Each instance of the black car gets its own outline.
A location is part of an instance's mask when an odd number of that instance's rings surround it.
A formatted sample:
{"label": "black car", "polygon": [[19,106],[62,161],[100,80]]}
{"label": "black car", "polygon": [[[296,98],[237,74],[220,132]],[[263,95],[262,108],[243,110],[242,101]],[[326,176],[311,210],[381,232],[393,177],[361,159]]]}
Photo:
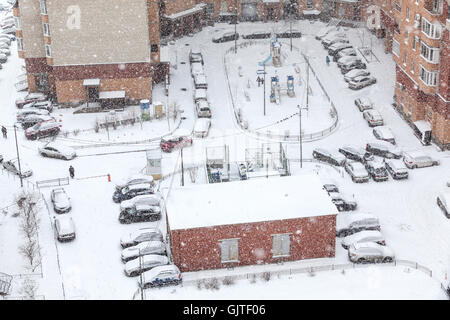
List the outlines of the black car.
{"label": "black car", "polygon": [[263,39],[270,38],[271,36],[271,32],[263,31],[257,31],[241,36],[245,39]]}
{"label": "black car", "polygon": [[345,162],[345,157],[337,153],[338,154],[333,154],[327,150],[326,150],[322,148],[315,148],[312,154],[315,159],[329,163],[333,165],[339,166],[343,166]]}
{"label": "black car", "polygon": [[335,205],[339,212],[346,211],[351,211],[356,210],[357,206],[357,203],[353,201],[347,199],[337,192],[335,192],[330,194],[330,195],[332,201]]}
{"label": "black car", "polygon": [[384,164],[376,161],[367,161],[365,165],[367,171],[374,181],[378,182],[383,181],[387,181],[388,179],[388,173]]}
{"label": "black car", "polygon": [[350,146],[345,146],[340,148],[337,150],[347,158],[353,160],[358,161],[364,164],[367,161],[373,160],[374,159],[373,155],[369,152],[361,148],[357,148]]}
{"label": "black car", "polygon": [[298,30],[293,29],[291,30],[289,29],[283,32],[277,33],[276,32],[276,37],[279,38],[300,38],[302,35],[300,31]]}
{"label": "black car", "polygon": [[128,200],[140,195],[144,195],[153,194],[154,192],[153,186],[149,183],[143,183],[141,184],[137,184],[126,186],[120,189],[115,191],[113,195],[113,200],[115,203],[119,203],[125,200]]}
{"label": "black car", "polygon": [[339,191],[338,187],[334,184],[324,184],[323,187],[323,189],[327,191],[328,194],[333,193],[338,193]]}
{"label": "black car", "polygon": [[408,170],[404,164],[403,161],[399,160],[386,160],[385,162],[385,166],[387,170],[391,175],[393,179],[398,180],[403,179],[407,179],[409,175]]}
{"label": "black car", "polygon": [[161,219],[161,210],[159,206],[142,205],[134,207],[127,208],[120,213],[119,220],[120,224],[121,223],[144,222],[156,221]]}
{"label": "black car", "polygon": [[213,37],[212,42],[216,43],[220,43],[225,42],[237,40],[239,39],[239,33],[229,32],[227,32],[222,35],[217,37]]}
{"label": "black car", "polygon": [[366,147],[366,151],[375,155],[390,159],[401,159],[403,155],[402,151],[394,147],[390,147],[392,145],[386,146],[380,143],[367,143]]}

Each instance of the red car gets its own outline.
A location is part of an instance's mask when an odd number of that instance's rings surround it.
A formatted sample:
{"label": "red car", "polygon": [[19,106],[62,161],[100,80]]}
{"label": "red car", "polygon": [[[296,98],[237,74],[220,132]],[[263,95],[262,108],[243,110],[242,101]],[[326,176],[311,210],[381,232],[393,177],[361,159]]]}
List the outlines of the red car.
{"label": "red car", "polygon": [[173,134],[173,135],[166,137],[162,138],[160,144],[161,150],[165,152],[172,152],[172,150],[179,148],[181,148],[192,145],[193,141],[190,135],[191,134]]}
{"label": "red car", "polygon": [[28,93],[24,98],[20,98],[16,99],[15,103],[17,108],[21,108],[25,107],[23,106],[32,102],[43,102],[47,100],[47,96],[45,94],[41,93]]}
{"label": "red car", "polygon": [[53,121],[48,121],[44,122],[40,122],[29,128],[25,130],[25,135],[27,139],[31,140],[35,140],[39,138],[58,135],[57,134],[60,132],[60,128],[58,123]]}

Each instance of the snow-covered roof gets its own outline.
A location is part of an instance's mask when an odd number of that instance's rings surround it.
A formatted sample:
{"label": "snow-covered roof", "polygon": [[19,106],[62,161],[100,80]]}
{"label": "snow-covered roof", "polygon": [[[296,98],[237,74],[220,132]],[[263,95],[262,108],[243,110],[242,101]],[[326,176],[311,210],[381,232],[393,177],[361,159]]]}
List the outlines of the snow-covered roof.
{"label": "snow-covered roof", "polygon": [[168,46],[161,46],[160,49],[160,62],[170,62],[170,50]]}
{"label": "snow-covered roof", "polygon": [[201,3],[199,4],[198,4],[192,8],[169,15],[165,15],[165,18],[172,20],[178,19],[185,16],[194,14],[199,12],[202,11],[206,4]]}
{"label": "snow-covered roof", "polygon": [[422,120],[418,120],[420,121],[415,121],[414,124],[418,130],[422,133],[427,132],[425,131],[430,131],[432,130],[430,125],[428,121]]}
{"label": "snow-covered roof", "polygon": [[301,176],[278,177],[267,179],[254,179],[213,184],[206,184],[180,187],[172,189],[169,197],[166,201],[168,219],[171,230],[205,227],[220,225],[236,224],[320,216],[338,214],[337,210],[326,191],[322,189],[323,184],[316,175],[299,175]]}
{"label": "snow-covered roof", "polygon": [[322,12],[316,9],[312,9],[310,10],[303,10],[303,14],[306,15],[318,15]]}
{"label": "snow-covered roof", "polygon": [[99,99],[110,99],[125,98],[125,91],[103,91],[99,93]]}

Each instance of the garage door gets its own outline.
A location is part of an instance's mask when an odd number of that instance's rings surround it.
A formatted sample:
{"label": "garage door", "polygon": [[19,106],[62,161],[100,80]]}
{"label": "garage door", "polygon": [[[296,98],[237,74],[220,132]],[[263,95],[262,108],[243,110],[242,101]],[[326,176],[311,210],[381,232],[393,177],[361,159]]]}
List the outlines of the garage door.
{"label": "garage door", "polygon": [[254,20],[256,20],[258,16],[257,9],[257,3],[244,3],[240,6],[242,6],[242,11],[241,16],[243,21]]}

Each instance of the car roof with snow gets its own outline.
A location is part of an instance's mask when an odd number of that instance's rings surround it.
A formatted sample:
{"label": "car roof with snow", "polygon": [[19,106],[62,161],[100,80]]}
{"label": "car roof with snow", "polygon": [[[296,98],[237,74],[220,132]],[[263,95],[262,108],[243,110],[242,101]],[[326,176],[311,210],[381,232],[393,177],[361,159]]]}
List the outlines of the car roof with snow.
{"label": "car roof with snow", "polygon": [[364,231],[360,231],[351,235],[349,235],[344,238],[344,242],[350,242],[357,241],[363,239],[367,237],[378,237],[382,239],[384,239],[384,238],[381,232],[376,230],[362,230]]}
{"label": "car roof with snow", "polygon": [[141,184],[135,184],[129,185],[126,187],[130,190],[143,189],[153,188],[152,187],[150,183],[139,183]]}
{"label": "car roof with snow", "polygon": [[386,162],[391,168],[397,171],[408,171],[403,161],[398,159],[387,159]]}
{"label": "car roof with snow", "polygon": [[74,231],[74,226],[72,218],[70,215],[60,215],[62,216],[57,216],[55,219],[57,220],[59,224],[60,230],[63,233],[70,233]]}
{"label": "car roof with snow", "polygon": [[379,126],[374,128],[374,130],[378,132],[382,137],[387,138],[393,138],[393,135],[392,131],[389,127],[385,126]]}
{"label": "car roof with snow", "polygon": [[375,215],[367,213],[350,213],[352,214],[346,213],[341,213],[337,215],[336,221],[337,229],[341,229],[347,227],[351,224],[355,222],[365,220],[369,220],[370,219],[374,221],[378,221],[378,219]]}
{"label": "car roof with snow", "polygon": [[442,201],[444,205],[447,209],[450,209],[450,192],[444,192],[440,194],[439,197],[441,199],[441,203]]}
{"label": "car roof with snow", "polygon": [[368,248],[380,250],[386,255],[392,255],[394,254],[392,249],[389,247],[381,245],[375,242],[360,242],[358,243],[353,244],[353,245],[356,250],[365,249],[363,248]]}
{"label": "car roof with snow", "polygon": [[156,263],[162,264],[166,264],[170,262],[167,256],[155,254],[147,254],[149,255],[144,255],[140,258],[138,257],[130,261],[129,261],[125,264],[125,268],[128,269],[135,268],[139,268],[140,264],[145,265]]}
{"label": "car roof with snow", "polygon": [[66,146],[56,142],[48,142],[42,147],[49,147],[54,148],[59,151],[65,153],[71,153],[75,151],[72,147]]}
{"label": "car roof with snow", "polygon": [[211,120],[206,118],[199,118],[195,121],[194,130],[195,131],[205,131],[208,129],[209,125],[211,122]]}
{"label": "car roof with snow", "polygon": [[404,152],[404,154],[406,157],[419,158],[430,158],[432,157],[428,155],[421,151],[410,151],[408,152]]}

